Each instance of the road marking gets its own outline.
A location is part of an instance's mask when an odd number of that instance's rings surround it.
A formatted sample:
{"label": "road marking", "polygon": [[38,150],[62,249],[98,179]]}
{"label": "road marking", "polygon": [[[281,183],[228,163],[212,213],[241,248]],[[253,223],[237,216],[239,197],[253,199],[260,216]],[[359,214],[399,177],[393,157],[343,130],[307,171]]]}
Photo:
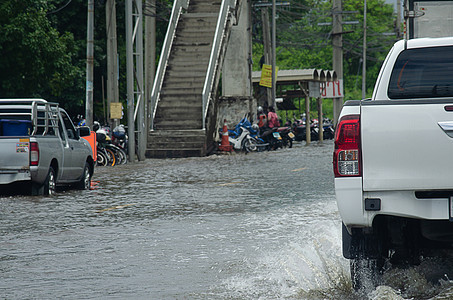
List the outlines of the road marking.
{"label": "road marking", "polygon": [[121,205],[113,207],[100,210],[99,210],[95,212],[100,213],[113,210],[117,209],[121,209],[129,206],[136,205],[136,203],[132,203],[132,204]]}
{"label": "road marking", "polygon": [[307,169],[307,167],[305,167],[301,168],[292,170],[292,172],[296,172],[301,171]]}
{"label": "road marking", "polygon": [[232,182],[228,183],[218,184],[218,186],[227,186],[242,183],[239,181],[235,181],[237,182]]}

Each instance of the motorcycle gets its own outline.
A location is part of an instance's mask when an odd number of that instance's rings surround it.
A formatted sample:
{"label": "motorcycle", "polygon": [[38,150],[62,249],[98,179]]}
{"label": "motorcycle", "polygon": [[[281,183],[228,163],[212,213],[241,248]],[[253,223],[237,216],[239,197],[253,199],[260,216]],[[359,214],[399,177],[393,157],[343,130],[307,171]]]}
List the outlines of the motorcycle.
{"label": "motorcycle", "polygon": [[277,131],[278,131],[282,139],[282,146],[292,148],[293,142],[293,141],[295,137],[294,133],[292,131],[290,126],[286,126],[284,127],[278,127]]}
{"label": "motorcycle", "polygon": [[257,151],[257,144],[254,138],[251,137],[250,132],[249,130],[242,126],[240,128],[240,135],[235,137],[229,136],[229,143],[233,145],[233,149],[238,150],[245,150],[246,152],[250,152]]}
{"label": "motorcycle", "polygon": [[275,150],[283,147],[283,143],[282,140],[283,140],[277,127],[276,127],[265,130],[260,136],[264,141],[264,142],[268,144],[267,150]]}
{"label": "motorcycle", "polygon": [[[306,140],[306,126],[305,121],[301,120],[296,120],[293,124],[293,130],[295,134],[295,141],[302,141]],[[323,123],[323,139],[333,139],[335,132],[332,123],[328,118],[324,118]],[[319,130],[318,121],[315,119],[310,125],[310,130],[311,140],[314,141],[319,140]]]}
{"label": "motorcycle", "polygon": [[124,125],[120,124],[113,129],[112,134],[112,142],[115,146],[119,147],[125,151],[127,154],[128,150],[128,138],[126,130]]}
{"label": "motorcycle", "polygon": [[113,166],[116,164],[127,164],[127,155],[125,151],[121,148],[113,144],[109,135],[109,128],[105,127],[101,128],[99,122],[95,121],[93,126],[93,130],[96,131],[97,151],[97,159],[96,164],[99,166]]}
{"label": "motorcycle", "polygon": [[229,136],[229,141],[233,146],[234,150],[244,150],[247,152],[259,151],[263,151],[268,145],[259,136],[259,129],[257,124],[252,125],[246,116],[235,126],[234,130],[228,130]]}
{"label": "motorcycle", "polygon": [[324,139],[333,139],[335,135],[335,130],[333,126],[333,124],[331,120],[327,118],[324,118],[323,120],[323,124],[324,132],[323,130],[324,135]]}

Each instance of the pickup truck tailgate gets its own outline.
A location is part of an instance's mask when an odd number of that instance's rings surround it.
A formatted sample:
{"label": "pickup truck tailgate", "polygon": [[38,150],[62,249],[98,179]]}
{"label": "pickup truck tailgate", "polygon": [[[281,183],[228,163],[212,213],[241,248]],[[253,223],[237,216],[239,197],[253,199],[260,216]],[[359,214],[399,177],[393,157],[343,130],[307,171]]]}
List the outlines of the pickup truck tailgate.
{"label": "pickup truck tailgate", "polygon": [[29,163],[30,157],[30,142],[29,138],[9,137],[0,137],[0,184],[5,184],[21,180],[29,180],[31,179]]}
{"label": "pickup truck tailgate", "polygon": [[453,189],[453,110],[453,99],[450,104],[445,101],[430,102],[416,100],[418,101],[376,101],[364,102],[361,108],[361,124],[363,180],[363,191],[398,190],[434,190]]}

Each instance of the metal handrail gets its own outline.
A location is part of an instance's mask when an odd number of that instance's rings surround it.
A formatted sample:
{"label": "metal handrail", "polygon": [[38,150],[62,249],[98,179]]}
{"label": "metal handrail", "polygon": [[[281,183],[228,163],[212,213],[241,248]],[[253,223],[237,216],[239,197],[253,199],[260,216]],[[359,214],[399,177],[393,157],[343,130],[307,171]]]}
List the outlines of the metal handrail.
{"label": "metal handrail", "polygon": [[239,0],[223,0],[221,6],[219,16],[214,37],[213,44],[211,51],[210,58],[207,71],[204,85],[202,95],[202,114],[203,118],[202,123],[205,130],[205,126],[209,103],[211,100],[213,86],[215,82],[216,76],[216,72],[218,67],[223,40],[225,36],[226,26],[230,16],[231,12],[231,8],[235,8]]}
{"label": "metal handrail", "polygon": [[154,120],[156,112],[158,102],[160,97],[160,93],[170,53],[171,48],[175,35],[177,25],[183,9],[187,9],[189,4],[189,0],[174,0],[171,17],[170,18],[167,31],[162,48],[158,66],[156,73],[152,91],[151,95],[150,122],[150,129],[153,130],[154,124]]}

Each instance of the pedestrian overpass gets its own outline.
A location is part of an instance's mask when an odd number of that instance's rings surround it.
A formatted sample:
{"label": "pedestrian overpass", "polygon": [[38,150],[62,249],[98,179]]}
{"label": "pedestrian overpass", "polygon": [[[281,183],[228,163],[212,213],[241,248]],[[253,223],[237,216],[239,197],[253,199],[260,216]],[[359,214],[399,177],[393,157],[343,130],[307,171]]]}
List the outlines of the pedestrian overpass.
{"label": "pedestrian overpass", "polygon": [[237,20],[241,0],[175,0],[155,79],[151,97],[150,113],[150,132],[147,139],[146,157],[152,158],[204,156],[213,140],[216,118],[216,96],[221,70],[231,28]]}

